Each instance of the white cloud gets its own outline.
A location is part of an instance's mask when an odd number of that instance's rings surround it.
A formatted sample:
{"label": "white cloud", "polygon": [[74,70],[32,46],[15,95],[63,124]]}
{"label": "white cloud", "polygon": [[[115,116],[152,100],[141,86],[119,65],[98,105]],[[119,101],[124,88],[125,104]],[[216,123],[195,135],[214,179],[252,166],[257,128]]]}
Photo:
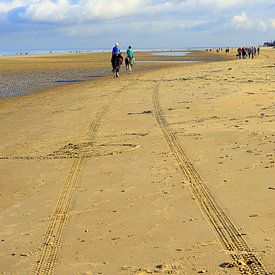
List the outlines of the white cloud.
{"label": "white cloud", "polygon": [[200,8],[200,7],[204,9],[208,8],[212,10],[219,11],[220,11],[233,8],[242,9],[249,7],[259,6],[259,4],[262,8],[263,6],[272,2],[272,0],[248,0],[250,1],[244,0],[184,0],[179,3],[178,2],[180,1],[169,1],[174,3],[176,7],[192,8],[196,8],[196,9]]}
{"label": "white cloud", "polygon": [[30,1],[22,0],[14,0],[12,1],[4,1],[1,3],[0,4],[0,12],[3,13],[8,12],[13,9],[27,5]]}
{"label": "white cloud", "polygon": [[190,2],[198,2],[195,4],[205,6],[211,6],[211,8],[216,9],[225,9],[233,7],[238,5],[242,5],[242,2],[245,2],[241,0],[206,0],[199,0],[195,1],[193,0]]}
{"label": "white cloud", "polygon": [[[220,41],[225,37],[234,37],[235,29],[245,30],[244,34],[249,32],[246,30],[255,30],[255,34],[262,32],[274,32],[275,27],[274,8],[274,0],[248,0],[223,0],[125,0],[121,1],[111,0],[0,0],[0,22],[5,22],[0,24],[0,33],[7,33],[11,30],[16,33],[36,30],[42,38],[45,33],[50,36],[67,37],[77,40],[77,38],[83,39],[96,37],[100,40],[114,36],[114,30],[118,30],[120,36],[125,37],[131,35],[138,40],[159,36],[165,38],[173,33],[176,41],[185,38],[185,34],[190,36],[189,40],[207,33],[208,36],[212,35],[216,37],[220,36]],[[252,31],[249,35],[256,37]]]}
{"label": "white cloud", "polygon": [[256,24],[257,29],[261,31],[266,32],[268,30],[269,26],[270,25],[266,22],[262,20],[261,20],[257,23],[259,24]]}
{"label": "white cloud", "polygon": [[270,27],[273,27],[273,23],[275,28],[275,20],[271,20],[265,19],[261,20],[256,18],[250,19],[245,12],[240,13],[242,14],[237,15],[232,18],[231,25],[237,29],[244,29],[242,30],[254,29],[259,31],[264,32],[268,31]]}
{"label": "white cloud", "polygon": [[[15,8],[22,7],[26,9],[21,15],[26,19],[37,21],[58,22],[70,22],[92,20],[96,18],[109,19],[130,15],[144,15],[166,14],[170,12],[179,12],[185,14],[198,11],[201,13],[200,14],[224,10],[234,7],[247,6],[247,1],[243,0],[184,0],[180,1],[174,0],[161,1],[147,0],[126,0],[122,1],[112,0],[80,0],[76,1],[64,0],[14,0],[12,1],[0,3],[0,11],[7,12]],[[250,0],[249,5],[260,2],[269,2],[266,0]]]}
{"label": "white cloud", "polygon": [[71,23],[82,22],[101,19],[107,20],[121,17],[122,16],[129,16],[135,14],[150,12],[153,8],[157,12],[170,7],[169,3],[163,3],[159,5],[151,5],[151,1],[133,0],[125,0],[120,2],[115,0],[81,0],[72,2],[68,0],[59,0],[55,1],[51,0],[40,0],[36,1],[33,1],[25,6],[25,11],[19,15],[26,20],[53,23]]}
{"label": "white cloud", "polygon": [[[170,18],[176,14],[195,18],[210,17],[214,14],[220,14],[230,9],[245,10],[248,8],[254,9],[257,5],[262,7],[266,4],[272,4],[272,0],[250,0],[248,5],[247,0],[164,0],[160,1],[152,0],[126,0],[122,1],[112,0],[15,0],[7,1],[0,3],[0,12],[8,12],[20,7],[23,8],[20,12],[19,17],[25,20],[33,22],[39,22],[65,24],[69,24],[94,20],[107,20],[130,16],[166,16]],[[237,17],[235,20],[239,20]]]}
{"label": "white cloud", "polygon": [[[21,14],[22,18],[27,19],[25,20],[30,19],[34,21],[44,21],[50,23],[67,22],[68,20],[68,13],[72,12],[72,10],[74,6],[70,4],[70,2],[66,0],[59,0],[55,2],[50,0],[42,0],[40,1],[34,2],[28,5],[26,8],[25,12]],[[72,13],[72,17],[74,17],[74,13]]]}
{"label": "white cloud", "polygon": [[248,18],[245,12],[243,12],[239,15],[234,16],[232,20],[232,24],[235,28],[240,29],[248,29],[254,26],[254,22]]}

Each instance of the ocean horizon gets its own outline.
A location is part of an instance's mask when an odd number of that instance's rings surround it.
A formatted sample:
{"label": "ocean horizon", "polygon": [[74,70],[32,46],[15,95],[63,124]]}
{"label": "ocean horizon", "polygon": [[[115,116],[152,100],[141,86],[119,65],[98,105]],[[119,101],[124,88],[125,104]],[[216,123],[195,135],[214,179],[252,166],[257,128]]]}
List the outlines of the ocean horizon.
{"label": "ocean horizon", "polygon": [[[0,56],[15,56],[32,55],[53,54],[57,54],[76,53],[94,53],[107,52],[111,52],[112,48],[98,49],[87,49],[89,48],[83,49],[84,48],[80,49],[35,49],[13,50],[0,50]],[[179,51],[198,50],[204,50],[210,48],[215,49],[220,47],[186,47],[184,48],[138,48],[133,50],[136,51]],[[126,52],[127,48],[122,48],[121,50],[122,52]]]}

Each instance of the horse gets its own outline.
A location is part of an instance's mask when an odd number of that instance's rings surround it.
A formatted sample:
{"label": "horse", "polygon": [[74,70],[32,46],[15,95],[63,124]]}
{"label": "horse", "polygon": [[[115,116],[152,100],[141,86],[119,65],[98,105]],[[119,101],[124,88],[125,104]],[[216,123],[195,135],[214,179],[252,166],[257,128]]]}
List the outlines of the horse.
{"label": "horse", "polygon": [[127,70],[129,70],[130,73],[132,73],[132,69],[134,62],[134,58],[132,58],[128,56],[125,58],[126,71]]}
{"label": "horse", "polygon": [[112,55],[111,63],[112,65],[113,70],[112,68],[112,70],[114,74],[114,77],[119,77],[119,72],[121,64],[122,66],[123,61],[123,57],[120,53],[119,55]]}

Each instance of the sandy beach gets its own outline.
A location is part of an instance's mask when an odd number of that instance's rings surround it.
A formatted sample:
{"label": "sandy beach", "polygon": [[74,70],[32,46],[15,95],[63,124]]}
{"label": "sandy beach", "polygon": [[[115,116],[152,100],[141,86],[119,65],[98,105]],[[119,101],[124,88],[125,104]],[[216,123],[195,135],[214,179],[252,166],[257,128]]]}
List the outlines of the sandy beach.
{"label": "sandy beach", "polygon": [[[110,70],[110,55],[72,55],[70,63],[65,55],[31,57],[13,57],[14,67],[10,62],[10,57],[0,59],[2,76],[6,76],[13,87],[7,93],[17,90],[31,91],[44,90],[20,96],[0,99],[0,199],[0,274],[188,274],[275,274],[275,56],[275,48],[262,48],[260,55],[253,59],[237,60],[231,52],[231,60],[223,61],[224,54],[196,52],[197,59],[211,62],[184,64],[164,64],[148,63],[136,66],[137,70],[131,75],[124,73],[118,80],[106,75]],[[86,80],[76,83],[56,86],[56,81],[63,80]],[[31,74],[34,80],[26,85],[19,82],[15,75],[28,79]],[[152,56],[141,52],[139,59],[152,60]],[[37,86],[37,73],[45,80]],[[98,76],[96,80],[86,81],[87,76]],[[49,78],[44,77],[47,70]],[[54,84],[46,86],[51,80]],[[171,60],[170,56],[162,59]]]}

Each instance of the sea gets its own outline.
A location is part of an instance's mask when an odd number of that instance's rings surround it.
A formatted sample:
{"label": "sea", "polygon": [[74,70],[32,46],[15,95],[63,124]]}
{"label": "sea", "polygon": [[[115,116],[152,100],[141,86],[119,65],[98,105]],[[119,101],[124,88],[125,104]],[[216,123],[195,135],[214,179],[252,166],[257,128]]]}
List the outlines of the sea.
{"label": "sea", "polygon": [[[105,52],[110,52],[112,48],[100,49],[91,49],[85,48],[87,49],[27,49],[21,50],[23,49],[17,50],[1,50],[0,48],[0,56],[9,56],[32,55],[51,54],[56,54],[77,53],[91,53],[96,52],[94,53]],[[204,50],[211,47],[192,47],[188,48],[166,48],[162,49],[152,48],[144,49],[146,48],[134,49],[136,51],[143,51],[164,52],[170,52],[178,51],[199,50]],[[122,52],[126,52],[127,49],[126,49],[121,48]],[[212,49],[214,49],[213,46]]]}
{"label": "sea", "polygon": [[94,50],[88,49],[29,49],[21,50],[23,49],[17,50],[1,50],[0,48],[0,56],[8,56],[27,55],[32,55],[51,54],[60,54],[71,53],[98,52],[105,52],[105,50],[103,49]]}

